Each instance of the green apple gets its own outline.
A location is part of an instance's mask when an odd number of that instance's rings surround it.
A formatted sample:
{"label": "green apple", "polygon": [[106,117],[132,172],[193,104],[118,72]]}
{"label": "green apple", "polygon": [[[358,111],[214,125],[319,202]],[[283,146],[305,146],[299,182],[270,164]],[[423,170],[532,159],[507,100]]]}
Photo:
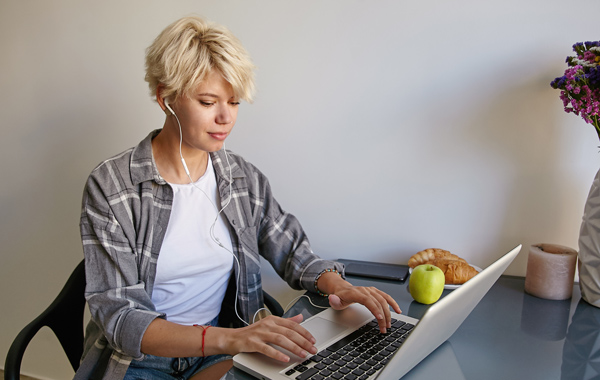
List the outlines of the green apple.
{"label": "green apple", "polygon": [[445,281],[445,275],[441,269],[431,264],[423,264],[414,268],[410,276],[409,283],[409,291],[414,300],[423,304],[431,304],[437,301],[440,297],[444,289]]}

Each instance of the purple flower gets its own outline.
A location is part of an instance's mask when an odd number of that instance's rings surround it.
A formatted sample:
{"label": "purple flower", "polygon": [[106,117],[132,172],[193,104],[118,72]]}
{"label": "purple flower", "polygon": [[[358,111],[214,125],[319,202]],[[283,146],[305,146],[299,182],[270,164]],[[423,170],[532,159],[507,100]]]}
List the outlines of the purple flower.
{"label": "purple flower", "polygon": [[550,84],[552,88],[561,89],[560,96],[565,112],[569,113],[573,113],[583,118],[585,122],[593,124],[600,133],[600,126],[598,123],[598,116],[600,112],[600,62],[595,61],[600,54],[600,41],[587,41],[584,43],[580,42],[573,44],[573,50],[577,55],[567,57],[565,61],[567,65],[563,76],[555,78]]}

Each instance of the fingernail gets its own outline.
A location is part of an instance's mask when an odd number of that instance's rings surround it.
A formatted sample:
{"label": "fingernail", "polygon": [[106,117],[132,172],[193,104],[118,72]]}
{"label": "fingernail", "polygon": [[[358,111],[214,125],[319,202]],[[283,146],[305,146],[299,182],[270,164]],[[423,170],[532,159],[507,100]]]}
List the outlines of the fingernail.
{"label": "fingernail", "polygon": [[308,354],[307,352],[303,350],[302,352],[301,350],[301,354],[300,357],[305,358]]}
{"label": "fingernail", "polygon": [[311,339],[311,343],[314,344],[316,343],[316,340],[313,336]]}
{"label": "fingernail", "polygon": [[313,354],[317,354],[318,350],[317,348],[313,346],[311,349],[311,353]]}
{"label": "fingernail", "polygon": [[381,320],[384,319],[383,315],[379,314],[377,315],[377,319]]}

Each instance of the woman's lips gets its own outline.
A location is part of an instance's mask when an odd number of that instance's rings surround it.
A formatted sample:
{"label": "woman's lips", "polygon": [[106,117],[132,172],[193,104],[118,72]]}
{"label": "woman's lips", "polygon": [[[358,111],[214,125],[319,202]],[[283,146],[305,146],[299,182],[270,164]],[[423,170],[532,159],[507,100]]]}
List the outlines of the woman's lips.
{"label": "woman's lips", "polygon": [[228,134],[229,133],[223,132],[214,132],[210,133],[209,131],[209,135],[215,139],[220,140],[218,141],[223,141],[227,138]]}

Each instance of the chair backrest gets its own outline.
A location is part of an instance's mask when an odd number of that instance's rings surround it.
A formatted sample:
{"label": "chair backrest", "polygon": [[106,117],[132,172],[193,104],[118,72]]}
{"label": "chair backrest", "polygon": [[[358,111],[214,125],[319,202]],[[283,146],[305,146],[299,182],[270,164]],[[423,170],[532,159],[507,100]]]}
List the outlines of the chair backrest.
{"label": "chair backrest", "polygon": [[84,317],[85,299],[84,295],[85,287],[85,272],[83,259],[74,270],[59,294],[49,307],[21,331],[14,340],[8,352],[5,363],[4,374],[5,380],[20,380],[20,367],[27,346],[31,340],[42,327],[47,326],[55,333],[67,356],[72,367],[76,371],[79,366],[83,351],[84,333]]}

